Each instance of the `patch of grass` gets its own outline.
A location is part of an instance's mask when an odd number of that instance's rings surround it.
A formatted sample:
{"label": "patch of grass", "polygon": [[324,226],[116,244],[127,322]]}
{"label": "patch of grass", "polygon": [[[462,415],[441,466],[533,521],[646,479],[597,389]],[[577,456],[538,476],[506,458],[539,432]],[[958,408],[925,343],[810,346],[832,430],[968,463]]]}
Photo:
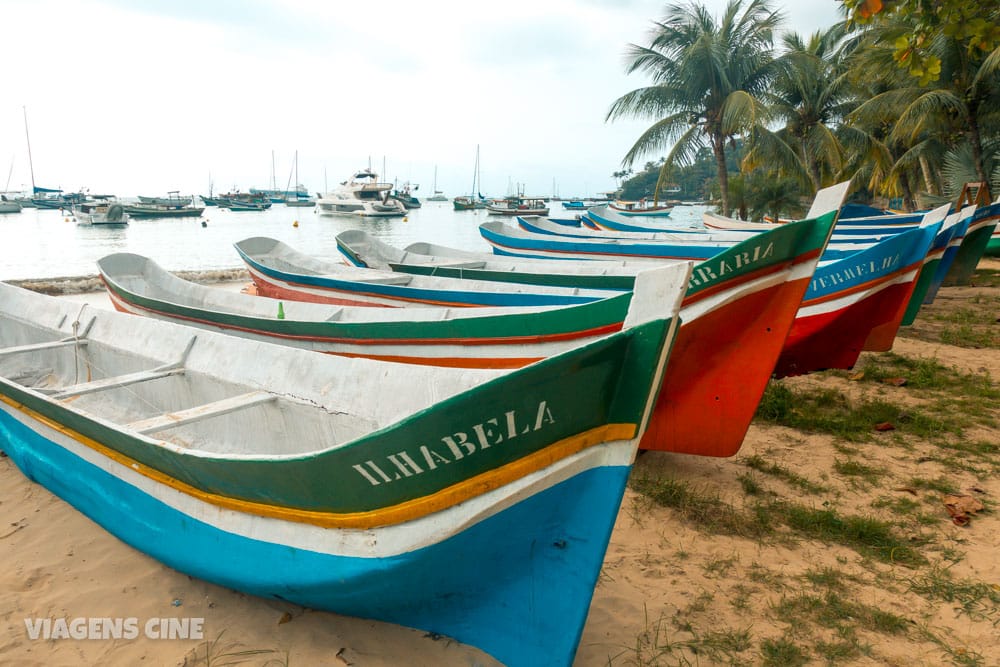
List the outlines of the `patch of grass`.
{"label": "patch of grass", "polygon": [[971,285],[979,287],[996,287],[1000,286],[1000,270],[985,268],[977,268],[970,280]]}
{"label": "patch of grass", "polygon": [[761,642],[760,647],[763,667],[799,667],[809,663],[809,654],[806,649],[784,638],[766,639]]}
{"label": "patch of grass", "polygon": [[867,465],[852,459],[843,460],[837,459],[834,464],[834,470],[841,475],[847,477],[859,478],[869,484],[875,484],[888,473],[884,468]]}
{"label": "patch of grass", "polygon": [[863,654],[870,652],[870,648],[866,646],[862,647],[855,638],[831,642],[817,641],[815,647],[815,652],[829,664],[851,660],[859,657]]}
{"label": "patch of grass", "polygon": [[[863,373],[860,382],[880,384],[892,378],[905,378],[907,390],[955,390],[951,393],[967,396],[979,396],[992,399],[1000,398],[1000,391],[995,387],[988,374],[966,373],[945,366],[935,359],[922,357],[907,357],[891,352],[887,352],[867,358],[852,374]],[[848,374],[840,373],[843,377]]]}
{"label": "patch of grass", "polygon": [[832,388],[795,390],[779,381],[770,381],[755,417],[764,421],[808,432],[829,434],[854,442],[868,441],[874,437],[876,424],[891,423],[896,429],[923,437],[948,432],[960,435],[964,421],[957,418],[947,420],[937,419],[914,409],[906,408],[878,399],[853,402],[843,393]]}
{"label": "patch of grass", "polygon": [[976,651],[965,648],[954,648],[933,633],[924,628],[923,634],[924,638],[940,647],[945,655],[949,658],[954,665],[972,667],[979,667],[985,665],[985,660],[983,655]]}
{"label": "patch of grass", "polygon": [[785,525],[804,537],[847,546],[864,555],[888,562],[912,567],[924,564],[927,560],[904,540],[896,535],[890,524],[871,517],[842,515],[831,509],[815,509],[791,503],[774,501],[757,503],[748,511],[741,511],[719,497],[692,489],[690,484],[673,479],[659,479],[641,477],[629,481],[632,488],[660,505],[672,508],[679,513],[680,518],[709,533],[739,536],[756,539],[776,536],[778,525]]}
{"label": "patch of grass", "polygon": [[913,567],[925,564],[927,560],[908,543],[896,535],[890,524],[872,517],[846,515],[842,516],[832,509],[817,509],[790,504],[785,507],[783,517],[786,524],[803,535],[829,543],[836,543],[851,547],[861,553],[883,561]]}
{"label": "patch of grass", "polygon": [[991,325],[993,321],[990,314],[984,311],[967,308],[945,315],[937,315],[932,318],[947,325],[941,329],[940,336],[941,342],[950,345],[967,348],[1000,348],[1000,336]]}
{"label": "patch of grass", "polygon": [[805,579],[817,587],[831,591],[841,593],[846,592],[847,588],[846,582],[855,580],[855,578],[841,571],[831,567],[826,567],[816,570],[809,570],[804,574]]}
{"label": "patch of grass", "polygon": [[[615,659],[627,654],[631,656],[627,663],[642,667],[651,667],[662,665],[668,656],[672,659],[671,664],[684,665],[699,664],[703,658],[709,660],[713,664],[737,664],[742,662],[737,655],[752,647],[752,637],[749,628],[739,630],[727,629],[710,632],[700,636],[696,635],[689,639],[675,639],[671,638],[665,616],[661,614],[655,622],[649,622],[648,615],[645,629],[637,637],[634,645],[621,652]],[[692,628],[688,625],[681,631],[693,634]],[[693,662],[689,655],[694,657]]]}
{"label": "patch of grass", "polygon": [[767,512],[751,513],[741,512],[715,494],[709,494],[693,488],[688,482],[667,478],[639,477],[630,479],[630,487],[662,506],[671,508],[678,512],[683,519],[711,533],[740,536],[757,539],[772,535],[775,527],[770,524]]}
{"label": "patch of grass", "polygon": [[701,566],[707,577],[718,576],[725,576],[737,562],[737,557],[730,557],[728,558],[719,558],[708,561]]}
{"label": "patch of grass", "polygon": [[772,607],[776,615],[782,621],[790,624],[799,623],[807,619],[827,628],[843,628],[842,636],[853,636],[853,629],[858,627],[888,635],[906,634],[910,622],[902,616],[873,607],[848,600],[834,592],[828,592],[821,596],[804,594],[784,598]]}
{"label": "patch of grass", "polygon": [[776,574],[776,573],[760,563],[755,562],[750,565],[748,573],[748,579],[753,582],[762,584],[772,589],[779,590],[785,587],[784,581],[781,575]]}
{"label": "patch of grass", "polygon": [[741,474],[737,476],[737,478],[741,485],[745,494],[749,496],[758,496],[764,494],[764,489],[755,477],[749,474]]}
{"label": "patch of grass", "polygon": [[[197,667],[201,665],[205,667],[222,667],[226,665],[243,664],[249,657],[269,655],[273,656],[279,653],[276,649],[239,649],[240,645],[238,642],[231,642],[225,645],[220,644],[226,630],[222,630],[214,640],[201,642],[185,659],[183,665],[187,667]],[[288,666],[290,657],[286,651],[283,661],[277,657],[269,659],[266,664],[281,665]]]}
{"label": "patch of grass", "polygon": [[738,611],[745,611],[749,609],[749,603],[755,592],[755,588],[741,584],[737,584],[732,590],[729,600],[733,608]]}
{"label": "patch of grass", "polygon": [[817,494],[827,490],[824,486],[813,482],[781,465],[766,461],[760,454],[755,454],[742,459],[742,463],[754,470],[777,478],[806,492]]}
{"label": "patch of grass", "polygon": [[973,619],[991,619],[1000,617],[1000,589],[995,585],[967,580],[956,580],[948,568],[935,567],[908,580],[908,589],[927,599],[946,602]]}
{"label": "patch of grass", "polygon": [[952,481],[942,477],[931,479],[912,477],[908,484],[911,488],[918,489],[923,489],[933,491],[942,494],[954,494],[959,491]]}

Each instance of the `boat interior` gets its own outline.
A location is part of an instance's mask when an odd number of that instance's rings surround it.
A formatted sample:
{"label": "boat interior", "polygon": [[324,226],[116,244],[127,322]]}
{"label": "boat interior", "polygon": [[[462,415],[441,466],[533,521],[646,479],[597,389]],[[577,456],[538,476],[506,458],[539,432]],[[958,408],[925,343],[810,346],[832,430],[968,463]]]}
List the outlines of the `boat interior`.
{"label": "boat interior", "polygon": [[[98,309],[32,293],[29,299],[49,306],[19,311],[34,313],[31,319],[12,317],[8,294],[17,288],[0,284],[0,300],[5,301],[0,321],[0,394],[11,395],[2,385],[26,389],[34,395],[94,422],[183,448],[210,453],[250,457],[295,455],[324,450],[346,443],[493,376],[495,372],[385,365],[362,359],[341,359],[264,343],[239,340],[182,326]],[[371,400],[378,395],[393,395],[394,401]],[[413,387],[427,384],[428,389],[414,392]]]}

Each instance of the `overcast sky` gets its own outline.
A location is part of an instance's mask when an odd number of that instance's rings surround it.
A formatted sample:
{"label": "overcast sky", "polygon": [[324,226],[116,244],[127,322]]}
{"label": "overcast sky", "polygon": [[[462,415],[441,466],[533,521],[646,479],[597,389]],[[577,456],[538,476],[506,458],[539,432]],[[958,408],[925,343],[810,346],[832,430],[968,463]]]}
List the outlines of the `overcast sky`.
{"label": "overcast sky", "polygon": [[[479,144],[483,194],[496,196],[521,183],[529,194],[587,196],[613,188],[623,155],[650,121],[604,121],[611,103],[623,93],[649,83],[640,74],[624,74],[624,52],[629,42],[647,44],[651,21],[662,17],[667,3],[643,0],[507,0],[496,2],[254,0],[5,0],[0,48],[4,70],[0,110],[0,185],[16,191],[31,185],[23,112],[26,108],[36,185],[130,196],[179,190],[186,194],[207,194],[211,180],[215,192],[269,186],[273,179],[281,189],[290,182],[297,149],[299,180],[314,193],[345,179],[355,169],[370,165],[391,180],[417,182],[420,196],[431,194],[436,166],[438,188],[450,197],[471,191],[476,148]],[[803,0],[776,4],[787,15],[786,28],[806,35],[837,22],[839,4],[833,0]],[[703,2],[718,16],[725,0]]]}

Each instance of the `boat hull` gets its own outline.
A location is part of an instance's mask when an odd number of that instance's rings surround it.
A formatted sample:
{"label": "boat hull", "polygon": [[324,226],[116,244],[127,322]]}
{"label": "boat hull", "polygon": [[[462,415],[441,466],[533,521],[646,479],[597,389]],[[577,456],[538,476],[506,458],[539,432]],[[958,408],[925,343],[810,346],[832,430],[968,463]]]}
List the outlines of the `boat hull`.
{"label": "boat hull", "polygon": [[[524,484],[524,489],[494,512],[470,519],[471,525],[439,542],[393,555],[346,556],[269,541],[256,536],[282,536],[308,529],[276,520],[260,526],[257,518],[206,506],[171,489],[155,486],[127,467],[101,457],[60,430],[0,402],[0,431],[6,452],[25,475],[52,491],[124,542],[184,573],[261,597],[279,599],[317,609],[404,625],[451,637],[484,650],[508,665],[568,665],[572,662],[625,485],[634,445],[611,443],[597,447],[565,469],[554,484]],[[378,530],[372,532],[373,543],[378,541]]]}
{"label": "boat hull", "polygon": [[1000,217],[1000,204],[996,203],[990,205],[981,213],[977,210],[977,214],[970,223],[964,239],[942,282],[944,286],[959,286],[968,284],[982,256],[987,253],[992,239],[995,235]]}
{"label": "boat hull", "polygon": [[799,278],[784,281],[742,296],[738,301],[689,321],[682,321],[665,375],[673,384],[664,384],[658,397],[649,427],[640,444],[640,448],[719,457],[733,456],[739,451],[793,321],[809,282],[810,270]]}

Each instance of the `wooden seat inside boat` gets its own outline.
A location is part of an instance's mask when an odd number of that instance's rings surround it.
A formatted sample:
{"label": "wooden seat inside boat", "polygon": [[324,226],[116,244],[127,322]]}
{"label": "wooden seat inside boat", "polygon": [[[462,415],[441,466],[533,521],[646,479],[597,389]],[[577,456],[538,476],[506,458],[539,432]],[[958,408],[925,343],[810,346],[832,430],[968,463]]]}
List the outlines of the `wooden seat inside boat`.
{"label": "wooden seat inside boat", "polygon": [[182,410],[171,412],[129,423],[126,427],[140,433],[147,434],[171,428],[182,426],[276,400],[277,396],[263,391],[254,391],[222,399]]}
{"label": "wooden seat inside boat", "polygon": [[386,285],[399,285],[403,286],[407,285],[411,282],[413,277],[408,275],[387,275],[389,276],[367,277],[360,281],[364,283]]}

